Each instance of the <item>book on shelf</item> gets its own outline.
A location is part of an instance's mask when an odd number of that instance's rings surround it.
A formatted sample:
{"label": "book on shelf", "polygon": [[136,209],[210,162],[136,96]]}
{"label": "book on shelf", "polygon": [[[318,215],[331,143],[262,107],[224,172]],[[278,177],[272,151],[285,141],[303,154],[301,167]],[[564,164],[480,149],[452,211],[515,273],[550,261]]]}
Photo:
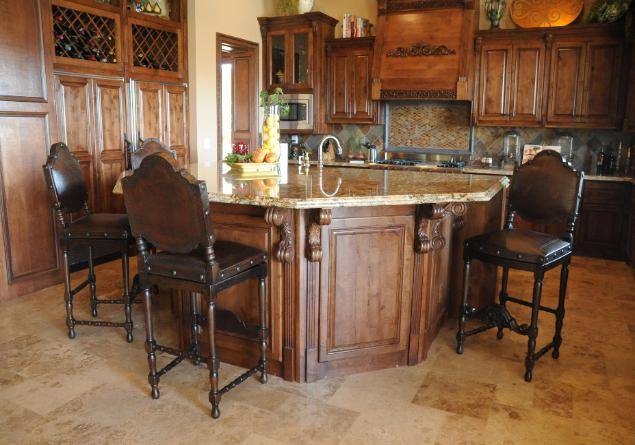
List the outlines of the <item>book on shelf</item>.
{"label": "book on shelf", "polygon": [[370,35],[372,25],[371,25],[369,20],[362,17],[358,17],[354,15],[350,14],[344,14],[342,22],[342,37],[345,38],[366,37]]}

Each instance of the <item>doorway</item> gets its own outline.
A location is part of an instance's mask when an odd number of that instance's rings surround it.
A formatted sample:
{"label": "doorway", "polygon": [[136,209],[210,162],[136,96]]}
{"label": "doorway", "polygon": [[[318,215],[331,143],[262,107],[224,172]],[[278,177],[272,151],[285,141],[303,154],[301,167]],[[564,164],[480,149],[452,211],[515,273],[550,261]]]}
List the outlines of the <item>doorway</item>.
{"label": "doorway", "polygon": [[250,153],[256,150],[258,139],[258,59],[259,47],[256,43],[219,33],[216,33],[217,88],[217,154],[218,160],[223,159],[227,154],[231,153],[233,144],[244,143],[248,145]]}

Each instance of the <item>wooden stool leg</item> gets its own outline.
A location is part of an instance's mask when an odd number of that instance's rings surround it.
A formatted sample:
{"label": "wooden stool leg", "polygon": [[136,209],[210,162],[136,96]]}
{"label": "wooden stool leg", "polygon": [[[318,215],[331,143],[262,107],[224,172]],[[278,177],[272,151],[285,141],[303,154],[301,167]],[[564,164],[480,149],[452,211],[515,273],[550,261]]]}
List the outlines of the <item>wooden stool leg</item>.
{"label": "wooden stool leg", "polygon": [[552,357],[556,360],[559,356],[559,351],[562,341],[561,335],[565,312],[564,304],[568,280],[569,260],[562,264],[560,279],[559,300],[556,312],[556,317],[555,334],[553,340],[553,345]]}
{"label": "wooden stool leg", "polygon": [[537,326],[543,278],[544,274],[541,270],[540,272],[535,272],[534,277],[534,283],[532,307],[531,322],[527,333],[529,338],[528,343],[528,350],[525,362],[526,371],[524,377],[527,382],[531,382],[532,378],[532,371],[536,360],[535,353],[536,341],[538,334],[538,326]]}
{"label": "wooden stool leg", "polygon": [[67,250],[64,250],[63,254],[63,258],[65,293],[65,303],[67,316],[66,319],[66,324],[68,328],[68,335],[70,339],[74,339],[76,337],[75,326],[75,321],[73,315],[73,298],[70,277],[69,254],[71,253]]}
{"label": "wooden stool leg", "polygon": [[96,283],[96,279],[94,271],[94,267],[92,246],[88,246],[88,279],[90,290],[90,301],[92,316],[97,318],[97,306]]}
{"label": "wooden stool leg", "polygon": [[259,319],[260,317],[259,336],[261,357],[260,359],[261,371],[260,382],[263,384],[267,383],[268,379],[267,370],[267,360],[266,356],[267,348],[267,339],[268,333],[266,319],[266,295],[265,278],[261,277],[259,280]]}
{"label": "wooden stool leg", "polygon": [[219,393],[219,366],[220,364],[217,356],[215,340],[215,294],[211,292],[208,308],[208,325],[209,347],[208,368],[210,372],[210,377],[211,389],[209,395],[209,399],[212,406],[212,412],[211,414],[214,419],[218,419],[220,416],[220,411],[219,406],[221,397]]}
{"label": "wooden stool leg", "polygon": [[459,323],[459,328],[456,337],[457,346],[456,349],[457,354],[463,354],[463,344],[465,329],[466,318],[468,309],[468,297],[469,283],[470,263],[471,263],[470,259],[466,259],[464,267],[462,304],[461,305]]}
{"label": "wooden stool leg", "polygon": [[[507,297],[508,297],[507,291],[509,271],[509,266],[503,266],[502,280],[501,289],[499,296],[499,301],[502,306],[506,306]],[[497,333],[497,339],[502,339],[504,335],[503,328],[499,326]]]}
{"label": "wooden stool leg", "polygon": [[148,357],[149,372],[148,377],[148,381],[151,386],[151,394],[153,399],[158,399],[160,395],[159,388],[158,389],[159,377],[156,368],[156,342],[153,335],[152,312],[152,295],[149,287],[144,289],[145,314],[146,330],[146,344],[145,346]]}
{"label": "wooden stool leg", "polygon": [[191,300],[191,310],[192,322],[191,326],[192,330],[192,351],[195,355],[193,360],[195,365],[197,365],[200,363],[199,356],[200,351],[199,340],[199,335],[200,329],[199,320],[198,295],[193,292],[190,294]]}
{"label": "wooden stool leg", "polygon": [[122,254],[122,269],[124,290],[123,294],[125,318],[125,327],[127,336],[127,340],[130,344],[133,340],[133,333],[132,310],[132,297],[130,292],[129,281],[129,258],[127,252],[124,251]]}

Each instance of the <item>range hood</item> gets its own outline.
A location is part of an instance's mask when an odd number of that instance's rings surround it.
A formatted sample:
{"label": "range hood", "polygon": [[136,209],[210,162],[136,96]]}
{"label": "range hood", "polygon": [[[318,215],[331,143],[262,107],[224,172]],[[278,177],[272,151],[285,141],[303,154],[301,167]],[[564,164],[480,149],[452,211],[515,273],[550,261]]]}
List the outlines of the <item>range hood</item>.
{"label": "range hood", "polygon": [[373,67],[373,78],[372,99],[377,100],[432,99],[455,100],[470,100],[470,69],[473,57],[473,38],[475,22],[475,9],[474,0],[379,0],[378,16]]}

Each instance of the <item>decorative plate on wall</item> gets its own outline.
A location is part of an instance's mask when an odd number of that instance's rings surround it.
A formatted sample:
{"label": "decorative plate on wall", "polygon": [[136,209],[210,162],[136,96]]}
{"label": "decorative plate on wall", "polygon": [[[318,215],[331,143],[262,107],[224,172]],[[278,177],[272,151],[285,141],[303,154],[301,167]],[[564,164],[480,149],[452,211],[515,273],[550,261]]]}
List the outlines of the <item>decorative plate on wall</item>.
{"label": "decorative plate on wall", "polygon": [[573,22],[581,14],[584,4],[584,0],[514,0],[511,7],[511,17],[516,25],[522,28],[547,27],[558,27],[565,26]]}

